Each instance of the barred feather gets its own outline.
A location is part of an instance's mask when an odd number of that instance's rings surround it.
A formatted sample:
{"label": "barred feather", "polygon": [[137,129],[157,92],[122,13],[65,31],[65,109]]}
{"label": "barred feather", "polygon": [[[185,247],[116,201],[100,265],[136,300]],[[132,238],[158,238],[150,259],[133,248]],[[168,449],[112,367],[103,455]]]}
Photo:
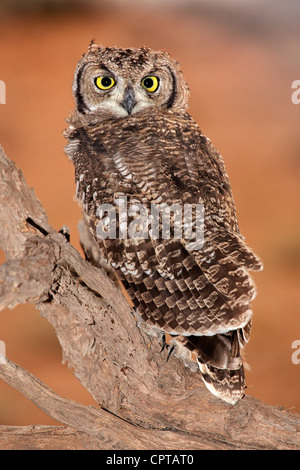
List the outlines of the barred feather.
{"label": "barred feather", "polygon": [[[229,181],[222,158],[185,110],[187,103],[187,88],[177,63],[173,62],[163,53],[154,53],[148,49],[128,50],[98,48],[94,45],[79,63],[74,80],[74,91],[77,107],[70,119],[70,126],[66,135],[69,141],[65,151],[74,164],[78,199],[82,205],[91,230],[105,261],[113,267],[128,293],[139,317],[147,325],[171,335],[176,355],[198,364],[203,380],[210,391],[230,403],[234,403],[243,396],[245,383],[241,352],[249,338],[252,315],[251,303],[257,291],[249,274],[249,270],[260,270],[262,265],[259,259],[246,245],[239,231],[234,202]],[[118,233],[135,220],[134,214],[123,220],[122,211],[140,203],[151,215],[151,206],[165,203],[169,206],[189,204],[194,208],[199,204],[204,205],[204,242],[200,249],[183,236],[179,239],[175,237],[178,221],[172,212],[169,239],[157,238],[150,229],[145,237],[105,239],[97,237],[98,216],[97,209],[101,204],[113,204],[116,211],[116,232]],[[103,96],[103,110],[100,103],[93,103],[94,96],[85,96],[82,91],[88,89],[87,81],[89,61],[93,64],[100,62],[109,70],[113,68],[115,76],[120,74],[122,83],[130,82],[136,94],[137,106],[145,99],[140,111],[124,117],[115,100],[108,106],[105,100],[110,100],[110,93]],[[144,77],[155,66],[171,82],[157,96],[141,98],[136,77]],[[115,203],[122,196],[127,206],[122,208]]]}

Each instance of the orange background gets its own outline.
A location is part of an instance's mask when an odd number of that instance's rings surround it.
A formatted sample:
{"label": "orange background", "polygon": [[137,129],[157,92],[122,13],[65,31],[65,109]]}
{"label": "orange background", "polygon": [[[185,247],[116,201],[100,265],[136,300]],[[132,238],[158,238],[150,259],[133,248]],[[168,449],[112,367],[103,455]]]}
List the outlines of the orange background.
{"label": "orange background", "polygon": [[[292,82],[300,78],[300,10],[296,2],[274,0],[269,10],[269,0],[257,2],[236,2],[199,1],[190,6],[188,2],[149,2],[102,2],[84,2],[84,6],[64,1],[39,1],[24,2],[23,11],[1,8],[0,13],[0,79],[6,82],[6,105],[0,105],[0,142],[7,154],[21,169],[48,213],[50,223],[58,231],[64,223],[71,228],[71,241],[78,248],[77,222],[80,218],[80,211],[73,199],[75,189],[73,168],[63,152],[65,141],[61,133],[66,126],[65,120],[73,106],[71,84],[76,63],[94,37],[98,43],[123,47],[145,46],[166,50],[179,61],[190,87],[190,112],[201,128],[223,155],[232,185],[241,230],[248,243],[264,260],[265,270],[254,275],[259,293],[253,304],[254,320],[251,340],[246,350],[246,359],[252,368],[247,373],[248,393],[266,402],[300,412],[300,366],[292,363],[292,342],[300,339],[299,322],[300,244],[300,131],[300,105],[291,104]],[[68,368],[61,364],[61,350],[51,326],[30,304],[0,313],[0,340],[5,341],[7,356],[35,375],[60,394],[87,404],[94,402]],[[0,425],[50,424],[54,422],[14,390],[0,382]]]}

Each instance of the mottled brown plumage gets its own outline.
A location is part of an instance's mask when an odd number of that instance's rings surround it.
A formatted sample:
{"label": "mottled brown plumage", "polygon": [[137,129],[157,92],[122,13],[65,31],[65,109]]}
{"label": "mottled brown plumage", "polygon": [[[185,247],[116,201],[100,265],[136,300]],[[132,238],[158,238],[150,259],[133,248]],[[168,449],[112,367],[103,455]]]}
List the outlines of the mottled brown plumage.
{"label": "mottled brown plumage", "polygon": [[[239,230],[229,181],[222,158],[186,111],[188,100],[188,89],[178,65],[166,53],[154,52],[147,48],[129,49],[105,48],[92,44],[77,66],[73,86],[76,108],[69,120],[67,154],[74,164],[77,187],[77,197],[82,204],[86,218],[105,261],[115,269],[134,305],[141,322],[148,326],[149,330],[171,334],[174,350],[190,367],[196,359],[206,386],[215,394],[231,404],[243,396],[244,376],[241,351],[249,339],[252,318],[251,301],[255,295],[255,287],[247,271],[261,269],[261,262],[245,244]],[[126,208],[141,204],[150,213],[152,207],[163,203],[180,205],[187,204],[194,208],[199,204],[204,204],[204,242],[199,249],[183,236],[179,239],[174,237],[176,229],[175,215],[171,220],[171,235],[168,239],[156,238],[150,230],[145,237],[104,239],[98,236],[97,227],[102,214],[96,211],[102,204],[112,204],[116,209],[116,234],[122,227],[122,209],[115,203],[121,197],[126,197]],[[133,212],[127,219],[127,226],[136,219]]]}

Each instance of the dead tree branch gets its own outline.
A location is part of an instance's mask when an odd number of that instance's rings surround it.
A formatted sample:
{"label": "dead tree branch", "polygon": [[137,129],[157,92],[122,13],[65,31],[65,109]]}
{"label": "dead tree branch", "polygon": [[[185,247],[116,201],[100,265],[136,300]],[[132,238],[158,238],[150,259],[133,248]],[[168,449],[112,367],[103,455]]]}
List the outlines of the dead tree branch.
{"label": "dead tree branch", "polygon": [[[300,447],[300,421],[299,416],[262,403],[248,395],[235,406],[227,405],[211,395],[203,385],[200,375],[185,368],[181,361],[172,356],[167,364],[156,338],[148,336],[137,326],[136,318],[121,291],[102,269],[83,259],[70,243],[64,233],[56,232],[48,223],[45,212],[33,191],[27,185],[22,174],[0,149],[0,244],[8,261],[0,267],[0,309],[11,308],[20,303],[31,302],[52,325],[61,344],[64,360],[72,367],[75,375],[94,398],[95,406],[85,406],[61,397],[29,373],[8,359],[5,364],[0,364],[0,378],[18,390],[51,417],[61,422],[63,426],[0,427],[0,448],[139,449],[296,449]],[[93,258],[97,266],[97,249],[81,225],[80,232],[85,249]]]}

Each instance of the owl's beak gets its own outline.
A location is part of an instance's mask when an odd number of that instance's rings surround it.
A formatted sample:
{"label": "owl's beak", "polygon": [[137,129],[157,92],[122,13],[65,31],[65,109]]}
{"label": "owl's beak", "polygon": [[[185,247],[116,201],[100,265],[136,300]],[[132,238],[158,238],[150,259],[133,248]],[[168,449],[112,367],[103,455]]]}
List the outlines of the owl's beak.
{"label": "owl's beak", "polygon": [[122,102],[120,104],[128,113],[130,115],[133,109],[136,104],[134,91],[132,87],[129,85],[128,85],[125,90]]}

